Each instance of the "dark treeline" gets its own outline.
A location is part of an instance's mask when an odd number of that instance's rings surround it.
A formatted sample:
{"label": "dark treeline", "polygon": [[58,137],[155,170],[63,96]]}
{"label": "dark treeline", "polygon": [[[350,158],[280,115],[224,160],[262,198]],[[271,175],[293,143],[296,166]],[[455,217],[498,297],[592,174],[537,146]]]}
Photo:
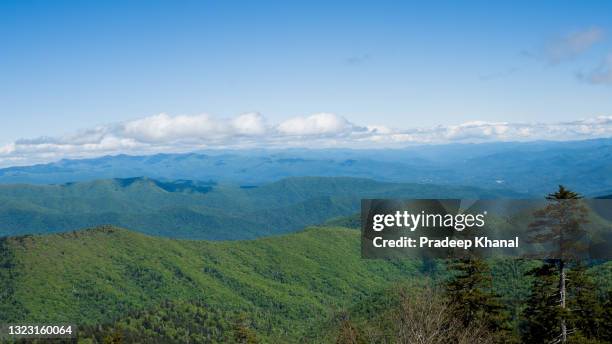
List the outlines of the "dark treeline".
{"label": "dark treeline", "polygon": [[[590,267],[595,267],[598,263],[579,259],[585,248],[580,245],[580,238],[586,234],[582,226],[587,221],[586,209],[577,202],[582,196],[559,185],[559,190],[548,195],[549,205],[535,213],[528,240],[540,243],[554,243],[555,252],[549,252],[552,259],[541,261],[518,260],[509,265],[531,267],[523,272],[524,281],[529,281],[528,295],[521,295],[515,290],[509,290],[514,297],[503,299],[499,291],[492,284],[492,270],[487,261],[476,258],[467,258],[446,262],[448,277],[440,283],[433,283],[425,288],[413,288],[396,293],[395,307],[376,319],[355,314],[355,321],[346,316],[337,325],[336,343],[557,343],[595,344],[612,343],[612,291],[598,287]],[[517,269],[510,269],[507,265],[505,275],[510,276]]]}
{"label": "dark treeline", "polygon": [[335,343],[349,344],[366,343],[420,343],[424,344],[443,343],[563,343],[561,324],[565,322],[567,330],[566,343],[612,343],[612,294],[599,291],[585,264],[573,264],[568,273],[566,308],[562,307],[559,301],[559,266],[553,262],[545,262],[527,272],[532,281],[530,294],[520,305],[521,311],[515,315],[515,305],[504,303],[491,284],[491,271],[486,261],[477,259],[465,259],[449,262],[448,267],[455,273],[443,283],[430,281],[422,285],[404,285],[391,292],[395,301],[386,303],[392,307],[376,314],[361,310],[343,315],[335,322]]}

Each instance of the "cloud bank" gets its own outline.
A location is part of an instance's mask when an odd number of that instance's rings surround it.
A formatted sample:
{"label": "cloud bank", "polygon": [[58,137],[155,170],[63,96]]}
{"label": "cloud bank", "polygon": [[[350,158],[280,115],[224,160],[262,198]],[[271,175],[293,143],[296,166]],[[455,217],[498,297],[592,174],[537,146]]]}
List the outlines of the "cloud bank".
{"label": "cloud bank", "polygon": [[521,123],[476,121],[453,125],[443,125],[425,128],[399,129],[381,125],[358,125],[337,114],[323,113],[291,118],[279,123],[271,124],[259,113],[247,113],[231,118],[219,118],[205,114],[172,116],[167,114],[161,114],[124,122],[98,126],[64,136],[21,139],[0,147],[0,166],[20,165],[51,161],[63,158],[78,158],[120,153],[141,154],[164,152],[182,152],[203,149],[279,148],[296,147],[318,148],[335,147],[366,148],[395,148],[415,144],[469,143],[504,141],[557,140],[569,140],[612,137],[612,115],[572,121],[552,123]]}

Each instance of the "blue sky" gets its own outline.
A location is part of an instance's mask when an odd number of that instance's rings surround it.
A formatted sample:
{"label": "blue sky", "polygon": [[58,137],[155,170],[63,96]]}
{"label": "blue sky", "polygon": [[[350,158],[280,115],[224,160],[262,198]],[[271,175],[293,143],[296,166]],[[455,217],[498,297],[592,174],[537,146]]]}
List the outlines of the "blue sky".
{"label": "blue sky", "polygon": [[13,143],[22,138],[61,137],[102,125],[112,125],[162,113],[172,116],[208,114],[216,118],[233,118],[243,113],[260,112],[268,123],[281,123],[288,119],[324,112],[340,116],[354,126],[381,125],[392,128],[434,127],[475,121],[498,122],[557,122],[611,115],[612,99],[612,2],[548,1],[509,1],[504,3],[488,1],[411,2],[407,1],[302,1],[213,1],[102,1],[5,1],[0,2],[0,145]]}

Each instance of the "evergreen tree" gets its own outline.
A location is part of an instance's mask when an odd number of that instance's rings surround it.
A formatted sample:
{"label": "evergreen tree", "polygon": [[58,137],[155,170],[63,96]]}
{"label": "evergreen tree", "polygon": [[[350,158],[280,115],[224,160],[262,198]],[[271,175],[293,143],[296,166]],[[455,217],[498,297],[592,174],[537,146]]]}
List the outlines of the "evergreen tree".
{"label": "evergreen tree", "polygon": [[574,264],[567,274],[567,300],[565,308],[561,307],[558,295],[558,263],[552,259],[541,266],[528,272],[528,274],[534,277],[531,294],[527,302],[527,307],[523,313],[524,320],[521,326],[522,338],[524,343],[539,343],[543,342],[558,343],[564,340],[558,329],[559,324],[565,320],[567,327],[567,342],[577,344],[610,343],[608,336],[610,316],[611,312],[606,307],[610,307],[610,300],[599,300],[596,286],[583,264]]}
{"label": "evergreen tree", "polygon": [[503,338],[503,342],[509,342],[511,338],[509,323],[508,314],[504,312],[503,308],[492,288],[492,279],[489,267],[485,261],[478,258],[471,257],[454,260],[448,268],[454,272],[453,277],[449,279],[446,285],[446,290],[450,301],[453,306],[456,317],[466,326],[478,322],[484,324],[489,331],[496,333],[497,337]]}
{"label": "evergreen tree", "polygon": [[612,326],[609,325],[612,324],[612,291],[608,291],[605,296],[605,299],[602,306],[603,310],[601,317],[601,324],[603,324],[600,330],[600,335],[601,339],[605,342],[612,343]]}
{"label": "evergreen tree", "polygon": [[557,269],[555,262],[547,262],[541,266],[528,271],[527,275],[532,276],[534,279],[530,296],[527,301],[527,307],[523,312],[523,322],[521,325],[522,341],[525,343],[546,343],[554,341],[559,335],[557,328],[561,320],[561,314],[563,311],[558,301],[557,279],[556,273]]}
{"label": "evergreen tree", "polygon": [[566,314],[566,288],[567,262],[581,258],[581,252],[586,251],[586,247],[580,242],[586,232],[582,227],[587,221],[587,210],[578,200],[582,198],[578,193],[569,190],[559,184],[559,189],[545,198],[549,201],[546,207],[534,212],[535,221],[530,224],[530,236],[526,242],[552,245],[552,249],[548,254],[556,262],[559,272],[558,292],[560,305],[563,310],[560,321],[560,333],[559,338],[562,343],[567,342],[568,332]]}
{"label": "evergreen tree", "polygon": [[588,274],[585,264],[577,264],[568,272],[568,307],[571,313],[570,315],[571,325],[573,332],[590,339],[600,338],[602,334],[600,328],[607,325],[602,322],[603,310],[598,299],[596,286]]}

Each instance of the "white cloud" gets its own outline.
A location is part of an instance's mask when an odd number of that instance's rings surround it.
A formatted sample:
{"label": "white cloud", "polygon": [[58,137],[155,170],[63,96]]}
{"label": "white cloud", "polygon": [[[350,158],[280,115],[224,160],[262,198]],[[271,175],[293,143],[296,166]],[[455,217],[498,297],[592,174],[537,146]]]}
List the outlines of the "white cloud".
{"label": "white cloud", "polygon": [[389,134],[393,132],[394,131],[390,128],[384,125],[369,125],[365,128],[371,133],[385,134]]}
{"label": "white cloud", "polygon": [[297,117],[284,121],[278,125],[277,129],[281,134],[301,136],[310,135],[324,135],[349,133],[357,128],[343,117],[328,113],[319,113],[306,117]]}
{"label": "white cloud", "polygon": [[256,136],[265,134],[268,129],[264,118],[261,114],[257,113],[248,113],[239,116],[231,121],[231,124],[236,133],[244,135],[251,135]]}
{"label": "white cloud", "polygon": [[494,123],[478,121],[464,123],[456,126],[449,126],[447,130],[446,138],[452,140],[475,139],[475,138],[482,139],[494,138],[497,139],[504,139],[509,131],[509,124],[501,122],[499,123]]}
{"label": "white cloud", "polygon": [[164,113],[157,115],[127,122],[118,125],[117,132],[124,137],[132,138],[139,141],[152,143],[159,142],[170,142],[180,140],[215,138],[226,136],[231,134],[232,128],[227,121],[223,121],[217,120],[206,114],[191,116],[182,115],[178,116],[170,116]]}
{"label": "white cloud", "polygon": [[549,42],[545,48],[545,54],[550,63],[558,63],[566,60],[570,60],[585,52],[604,38],[604,32],[601,28],[594,27],[577,31],[556,39]]}
{"label": "white cloud", "polygon": [[12,154],[15,150],[15,143],[11,143],[3,146],[0,146],[0,156]]}
{"label": "white cloud", "polygon": [[397,129],[382,125],[359,126],[336,114],[323,113],[289,119],[280,123],[268,125],[264,116],[257,113],[249,113],[228,119],[218,118],[208,115],[185,115],[175,116],[161,114],[130,121],[100,126],[61,137],[43,137],[31,139],[21,139],[0,147],[0,166],[21,165],[67,158],[87,157],[121,153],[142,154],[162,152],[183,152],[206,148],[252,148],[259,147],[270,148],[303,147],[315,148],[334,147],[374,148],[399,147],[409,144],[544,140],[567,140],[612,137],[612,116],[603,116],[573,121],[550,123],[520,123],[473,121],[460,124],[425,128]]}

